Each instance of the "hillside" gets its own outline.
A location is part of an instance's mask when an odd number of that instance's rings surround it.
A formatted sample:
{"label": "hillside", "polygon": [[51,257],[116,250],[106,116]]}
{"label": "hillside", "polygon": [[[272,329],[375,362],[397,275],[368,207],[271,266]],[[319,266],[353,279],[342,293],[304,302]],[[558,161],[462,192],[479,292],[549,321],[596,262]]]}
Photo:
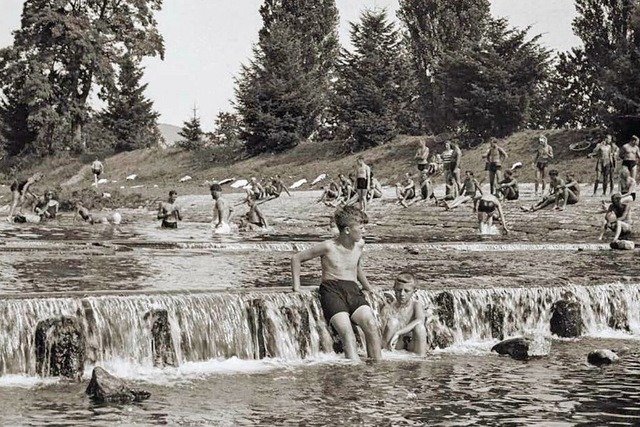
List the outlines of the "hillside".
{"label": "hillside", "polygon": [[[176,147],[147,149],[118,154],[103,160],[105,167],[103,177],[109,179],[109,183],[100,186],[101,191],[119,191],[126,194],[139,193],[148,198],[163,196],[167,189],[173,188],[182,194],[207,192],[203,185],[206,180],[221,179],[233,177],[247,179],[253,176],[264,178],[278,174],[289,184],[304,177],[310,182],[321,173],[352,172],[357,156],[362,154],[383,184],[391,185],[397,181],[408,171],[416,172],[413,158],[419,137],[400,136],[391,143],[356,154],[344,154],[341,144],[336,142],[303,143],[291,150],[276,155],[268,154],[244,159],[241,150],[224,147],[220,147],[200,152],[186,152]],[[569,149],[570,143],[595,139],[595,132],[586,130],[554,130],[544,132],[555,151],[555,158],[552,166],[562,172],[572,170],[582,182],[593,180],[594,160],[585,157],[590,150],[576,152]],[[36,167],[20,172],[25,176],[37,170],[43,171],[52,187],[59,188],[64,193],[88,187],[91,181],[90,156],[79,158],[61,156],[47,159]],[[520,161],[525,165],[516,173],[520,182],[532,182],[534,178],[533,158],[539,131],[523,131],[506,139],[501,143],[510,156],[506,163],[510,166],[513,162]],[[487,144],[471,149],[463,149],[462,170],[473,170],[481,180],[484,176],[484,155],[487,149]],[[438,152],[443,151],[443,143],[432,142],[429,149]],[[135,181],[126,181],[126,176],[137,174]],[[179,181],[187,174],[193,179],[186,182]]]}

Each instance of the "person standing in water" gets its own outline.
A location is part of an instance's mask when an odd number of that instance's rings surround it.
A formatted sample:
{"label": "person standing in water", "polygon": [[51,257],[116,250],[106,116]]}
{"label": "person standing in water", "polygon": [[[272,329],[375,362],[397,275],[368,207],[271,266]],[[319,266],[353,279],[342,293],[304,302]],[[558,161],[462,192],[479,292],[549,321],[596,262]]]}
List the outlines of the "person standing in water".
{"label": "person standing in water", "polygon": [[534,163],[536,170],[535,195],[538,195],[538,188],[541,183],[541,193],[544,194],[545,190],[545,172],[549,162],[553,159],[553,149],[548,143],[547,139],[543,134],[538,137],[539,144],[534,161]]}
{"label": "person standing in water", "polygon": [[346,206],[337,210],[334,216],[334,221],[339,231],[339,235],[294,255],[291,260],[293,287],[294,292],[300,291],[300,277],[301,263],[320,257],[322,269],[322,281],[319,289],[320,303],[326,320],[339,334],[347,359],[358,359],[355,334],[352,326],[352,322],[362,328],[366,338],[367,355],[374,360],[381,360],[381,339],[377,321],[358,283],[367,291],[372,292],[373,288],[369,283],[362,267],[362,255],[364,244],[364,226],[367,222],[366,213],[354,206]]}
{"label": "person standing in water", "polygon": [[10,187],[10,190],[12,194],[12,200],[10,210],[7,219],[8,222],[13,222],[13,218],[16,207],[20,207],[19,211],[22,212],[22,205],[24,204],[27,194],[34,199],[38,199],[31,190],[31,186],[41,180],[44,174],[37,172],[26,180],[22,181],[14,180]]}
{"label": "person standing in water", "polygon": [[211,196],[215,202],[213,209],[213,222],[215,225],[215,232],[219,234],[226,234],[231,232],[230,219],[234,208],[222,197],[222,189],[219,183],[214,182],[210,187]]}
{"label": "person standing in water", "polygon": [[502,207],[498,198],[491,194],[484,194],[478,199],[477,212],[479,231],[482,233],[483,225],[488,229],[493,226],[493,218],[499,219],[504,230],[505,234],[509,234],[510,231],[507,226]]}
{"label": "person standing in water", "polygon": [[104,167],[103,163],[98,159],[96,158],[93,162],[91,166],[92,172],[94,176],[94,183],[97,188],[98,184],[99,176],[102,174]]}
{"label": "person standing in water", "polygon": [[177,193],[174,189],[169,192],[169,196],[167,202],[160,202],[157,217],[157,219],[162,220],[161,227],[164,228],[176,229],[178,226],[178,221],[182,219],[178,205],[175,203],[177,198]]}

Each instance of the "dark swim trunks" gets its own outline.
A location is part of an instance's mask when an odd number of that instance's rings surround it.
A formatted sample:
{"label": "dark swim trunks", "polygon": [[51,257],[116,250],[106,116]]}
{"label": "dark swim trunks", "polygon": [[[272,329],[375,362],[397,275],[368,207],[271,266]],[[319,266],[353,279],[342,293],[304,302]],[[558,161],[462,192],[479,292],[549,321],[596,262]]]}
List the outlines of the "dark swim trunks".
{"label": "dark swim trunks", "polygon": [[161,228],[177,229],[178,227],[178,226],[177,222],[169,222],[165,220],[163,220],[161,224]]}
{"label": "dark swim trunks", "polygon": [[636,160],[623,160],[622,163],[624,167],[627,167],[631,172],[631,169],[637,165],[637,164]]}
{"label": "dark swim trunks", "polygon": [[12,192],[18,191],[21,195],[23,192],[23,190],[27,182],[26,180],[24,181],[19,182],[16,180],[14,180],[11,185],[10,190]]}
{"label": "dark swim trunks", "polygon": [[496,172],[501,169],[501,164],[497,162],[487,162],[485,168],[485,170],[492,172]]}
{"label": "dark swim trunks", "polygon": [[100,176],[102,171],[98,169],[93,169],[92,171],[94,175],[98,176],[98,177]]}
{"label": "dark swim trunks", "polygon": [[419,171],[422,171],[426,169],[428,165],[426,164],[418,164],[417,166]]}
{"label": "dark swim trunks", "polygon": [[368,185],[367,185],[368,183],[366,178],[360,178],[362,177],[358,178],[357,179],[356,184],[356,188],[359,190],[366,190]]}
{"label": "dark swim trunks", "polygon": [[536,164],[537,169],[540,170],[544,170],[546,168],[547,164],[547,162],[545,161],[538,161]]}
{"label": "dark swim trunks", "polygon": [[496,208],[496,204],[493,202],[481,199],[478,204],[477,208],[478,212],[490,213],[494,212]]}
{"label": "dark swim trunks", "polygon": [[352,281],[340,280],[326,280],[320,285],[319,292],[321,305],[326,321],[329,322],[333,316],[341,312],[346,312],[350,316],[360,307],[369,305],[363,293],[358,284]]}

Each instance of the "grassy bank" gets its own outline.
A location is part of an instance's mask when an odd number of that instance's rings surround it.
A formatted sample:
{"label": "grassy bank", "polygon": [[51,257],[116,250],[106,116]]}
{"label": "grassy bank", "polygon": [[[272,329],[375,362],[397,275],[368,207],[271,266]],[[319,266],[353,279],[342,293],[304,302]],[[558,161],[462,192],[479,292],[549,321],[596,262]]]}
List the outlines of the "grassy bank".
{"label": "grassy bank", "polygon": [[[342,144],[337,142],[303,143],[291,150],[278,154],[267,154],[243,159],[241,151],[222,147],[212,150],[200,152],[187,152],[177,148],[153,148],[118,154],[102,160],[105,165],[104,177],[110,182],[100,186],[100,192],[108,192],[118,195],[118,200],[130,200],[137,204],[141,199],[148,200],[164,196],[168,189],[175,189],[181,194],[206,194],[209,190],[202,184],[207,180],[231,178],[268,177],[278,173],[288,184],[305,177],[309,182],[322,173],[352,172],[357,156],[362,154],[382,183],[390,185],[399,180],[406,171],[416,171],[413,158],[419,137],[400,136],[388,144],[355,154],[344,153]],[[36,162],[19,172],[18,176],[27,176],[36,171],[42,171],[46,177],[44,182],[37,185],[36,193],[48,186],[59,190],[62,197],[69,197],[74,192],[90,187],[92,177],[89,165],[93,159],[87,156],[77,157],[61,155]],[[563,171],[572,170],[582,182],[593,180],[594,160],[585,157],[590,150],[574,152],[568,147],[573,143],[594,138],[595,132],[587,130],[553,130],[544,132],[554,149],[555,158],[551,166]],[[522,131],[502,141],[502,145],[509,154],[508,165],[520,160],[525,166],[518,171],[518,179],[523,182],[533,182],[535,172],[532,163],[536,147],[538,131]],[[484,177],[484,156],[488,146],[484,144],[472,149],[463,148],[462,170],[474,170],[478,177]],[[443,149],[443,143],[430,142],[430,150],[440,153]],[[126,180],[132,173],[137,175],[136,180]],[[186,175],[191,177],[191,181],[179,182]]]}

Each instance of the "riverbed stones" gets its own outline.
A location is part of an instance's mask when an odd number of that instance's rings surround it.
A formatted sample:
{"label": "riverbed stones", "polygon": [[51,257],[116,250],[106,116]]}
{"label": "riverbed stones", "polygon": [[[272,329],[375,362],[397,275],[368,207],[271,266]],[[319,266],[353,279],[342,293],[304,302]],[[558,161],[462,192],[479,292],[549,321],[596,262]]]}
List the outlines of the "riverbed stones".
{"label": "riverbed stones", "polygon": [[606,349],[600,349],[591,351],[588,355],[587,358],[588,363],[596,366],[600,366],[609,365],[614,363],[619,360],[619,357],[614,351]]}
{"label": "riverbed stones", "polygon": [[85,392],[93,400],[97,403],[125,403],[136,402],[148,399],[150,397],[150,393],[146,391],[133,388],[124,381],[114,376],[100,366],[94,368],[91,379]]}
{"label": "riverbed stones", "polygon": [[569,338],[577,337],[582,335],[583,326],[581,305],[576,301],[566,297],[558,301],[553,304],[551,309],[552,313],[550,324],[550,328],[552,333],[560,337]]}
{"label": "riverbed stones", "polygon": [[507,355],[517,360],[527,360],[529,357],[529,349],[531,341],[529,338],[523,337],[517,337],[504,340],[497,344],[492,347],[491,351],[497,353],[501,355]]}
{"label": "riverbed stones", "polygon": [[144,318],[149,322],[151,326],[153,361],[156,367],[172,366],[174,367],[178,366],[176,351],[174,347],[168,313],[166,309],[153,309],[145,314]]}
{"label": "riverbed stones", "polygon": [[36,368],[37,373],[42,376],[60,376],[80,380],[83,372],[86,355],[86,342],[81,322],[75,317],[65,316],[42,320],[37,324],[35,334]]}

